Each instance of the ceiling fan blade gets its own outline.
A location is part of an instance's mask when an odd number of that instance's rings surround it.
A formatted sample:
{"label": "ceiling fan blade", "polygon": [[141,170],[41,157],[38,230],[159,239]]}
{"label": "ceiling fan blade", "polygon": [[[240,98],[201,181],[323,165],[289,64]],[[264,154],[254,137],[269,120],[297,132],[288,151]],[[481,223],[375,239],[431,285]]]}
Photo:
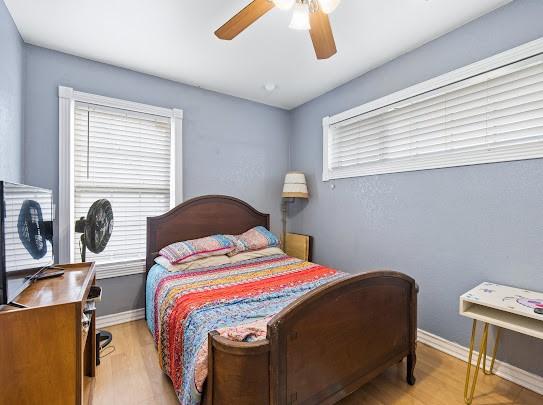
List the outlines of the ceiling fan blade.
{"label": "ceiling fan blade", "polygon": [[234,38],[259,18],[265,14],[274,7],[273,1],[265,0],[254,0],[244,8],[217,30],[215,31],[215,35],[219,38],[225,40],[230,40]]}
{"label": "ceiling fan blade", "polygon": [[335,42],[328,15],[320,10],[310,13],[310,27],[311,25],[310,33],[317,59],[326,59],[337,53]]}

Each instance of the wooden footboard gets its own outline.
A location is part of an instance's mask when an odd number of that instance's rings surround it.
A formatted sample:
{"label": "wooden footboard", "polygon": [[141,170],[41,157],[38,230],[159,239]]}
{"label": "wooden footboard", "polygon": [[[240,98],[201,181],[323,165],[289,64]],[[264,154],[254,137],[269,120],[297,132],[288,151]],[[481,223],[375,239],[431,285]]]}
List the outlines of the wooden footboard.
{"label": "wooden footboard", "polygon": [[275,316],[268,325],[268,335],[266,340],[254,343],[233,342],[222,338],[215,332],[211,332],[209,338],[209,376],[206,391],[206,404],[332,404],[348,395],[392,365],[407,357],[407,383],[414,384],[413,372],[416,360],[417,296],[416,285],[413,279],[403,274],[389,271],[380,271],[358,275],[326,285],[300,298]]}
{"label": "wooden footboard", "polygon": [[220,336],[217,332],[213,331],[209,333],[208,348],[208,375],[203,403],[207,405],[227,404],[248,405],[260,404],[265,405],[269,404],[269,340],[264,340],[250,343],[233,341]]}

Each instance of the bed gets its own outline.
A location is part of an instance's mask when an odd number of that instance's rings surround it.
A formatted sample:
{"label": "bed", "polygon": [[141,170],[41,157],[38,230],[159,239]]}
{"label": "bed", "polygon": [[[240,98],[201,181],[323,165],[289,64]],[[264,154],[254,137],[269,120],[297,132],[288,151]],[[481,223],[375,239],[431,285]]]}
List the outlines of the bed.
{"label": "bed", "polygon": [[[160,249],[172,243],[217,234],[240,234],[253,227],[262,226],[269,229],[269,215],[260,212],[241,200],[226,196],[204,196],[189,200],[161,216],[148,218],[146,267],[148,276],[146,294],[146,318],[158,348],[160,365],[170,377],[183,404],[324,404],[332,404],[345,397],[392,365],[407,357],[406,383],[415,384],[414,370],[416,361],[417,289],[414,279],[398,272],[378,271],[351,276],[320,265],[291,258],[279,252],[230,264],[223,264],[182,274],[169,272],[154,263]],[[222,294],[234,285],[220,285],[212,291],[216,299],[211,303],[199,293],[211,294],[208,281],[226,274],[237,279],[236,289],[243,283],[245,295],[240,292],[226,298]],[[236,321],[243,325],[245,334],[248,325],[256,331],[252,339],[232,339],[229,333],[236,329]],[[196,375],[201,384],[202,395],[191,384]],[[198,283],[192,294],[178,294],[190,283],[192,289]],[[236,318],[223,328],[222,318],[227,319]],[[231,312],[232,302],[241,308]],[[204,341],[205,349],[197,347]]]}

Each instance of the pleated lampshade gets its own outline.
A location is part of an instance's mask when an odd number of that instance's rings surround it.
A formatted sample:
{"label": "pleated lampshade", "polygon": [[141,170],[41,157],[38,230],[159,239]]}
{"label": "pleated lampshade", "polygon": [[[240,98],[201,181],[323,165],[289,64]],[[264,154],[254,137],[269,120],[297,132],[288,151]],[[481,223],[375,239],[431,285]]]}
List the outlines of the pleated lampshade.
{"label": "pleated lampshade", "polygon": [[304,173],[300,172],[288,172],[285,177],[282,195],[282,197],[287,198],[303,198],[308,199],[309,195],[305,175]]}

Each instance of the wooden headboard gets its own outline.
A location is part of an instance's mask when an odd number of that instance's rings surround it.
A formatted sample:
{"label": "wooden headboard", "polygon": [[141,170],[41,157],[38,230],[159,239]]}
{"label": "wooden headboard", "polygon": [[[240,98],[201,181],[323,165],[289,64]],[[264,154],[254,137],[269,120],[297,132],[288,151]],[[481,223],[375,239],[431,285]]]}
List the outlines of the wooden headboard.
{"label": "wooden headboard", "polygon": [[269,214],[261,213],[245,202],[234,197],[218,195],[209,195],[194,198],[179,205],[161,216],[147,218],[147,239],[146,268],[147,272],[152,267],[160,249],[174,242],[199,238],[216,234],[240,234],[255,226],[263,226],[269,229]]}

